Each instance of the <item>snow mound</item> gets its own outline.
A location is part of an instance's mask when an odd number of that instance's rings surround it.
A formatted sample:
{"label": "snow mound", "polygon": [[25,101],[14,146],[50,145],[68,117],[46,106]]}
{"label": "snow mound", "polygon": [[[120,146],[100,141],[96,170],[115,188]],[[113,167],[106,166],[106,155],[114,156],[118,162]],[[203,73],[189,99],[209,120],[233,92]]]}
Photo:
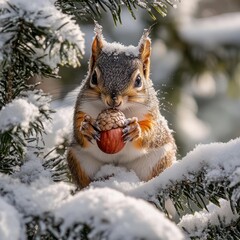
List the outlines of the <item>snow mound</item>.
{"label": "snow mound", "polygon": [[[0,29],[5,27],[6,22],[13,19],[17,22],[20,18],[27,23],[33,24],[35,28],[48,29],[52,29],[47,33],[52,34],[56,42],[54,46],[50,45],[43,50],[39,48],[34,50],[36,54],[35,58],[39,57],[48,65],[52,68],[56,68],[58,64],[64,64],[68,63],[75,67],[79,65],[79,51],[84,55],[84,35],[76,22],[71,15],[68,15],[57,9],[53,0],[33,0],[30,5],[28,0],[2,0],[0,3],[0,8],[3,9],[1,14]],[[14,37],[15,31],[7,31],[1,33],[0,48],[8,50],[9,47],[8,42]],[[68,52],[68,59],[60,57],[59,52],[63,50]],[[39,43],[42,43],[42,49],[45,44],[45,38],[36,36]],[[73,45],[69,47],[61,45],[67,41]],[[3,57],[0,54],[0,59]],[[78,51],[75,46],[79,49]]]}
{"label": "snow mound", "polygon": [[[155,194],[161,190],[169,188],[173,183],[177,181],[179,182],[187,179],[191,180],[195,174],[201,171],[206,171],[205,176],[207,181],[219,181],[228,178],[230,182],[230,186],[233,185],[239,184],[240,180],[239,176],[240,154],[240,137],[227,143],[214,143],[202,145],[198,145],[194,150],[190,152],[181,160],[176,162],[169,168],[165,169],[165,171],[153,179],[147,182],[142,182],[138,180],[134,172],[130,172],[125,169],[109,165],[102,167],[96,177],[103,180],[101,181],[92,182],[91,186],[96,187],[110,187],[130,196],[147,200],[153,200]],[[103,176],[107,176],[106,180]],[[237,192],[236,194],[235,193],[237,199]]]}
{"label": "snow mound", "polygon": [[148,203],[142,200],[124,196],[122,193],[106,188],[102,189],[91,189],[81,192],[65,201],[57,211],[57,216],[65,220],[62,229],[63,233],[76,222],[87,222],[94,228],[91,234],[90,238],[93,239],[102,233],[101,238],[104,239],[105,237],[112,240],[117,240],[124,239],[128,240],[133,239],[176,239],[174,240],[184,239],[181,232],[170,220],[166,219],[164,215]]}
{"label": "snow mound", "polygon": [[138,56],[139,54],[139,48],[132,45],[126,46],[122,44],[117,42],[109,43],[105,41],[103,43],[103,49],[102,49],[104,53],[108,54],[112,54],[117,55],[121,53],[123,53],[127,56]]}
{"label": "snow mound", "polygon": [[18,213],[13,206],[12,206],[8,204],[1,198],[0,199],[0,239],[3,240],[10,240],[8,239],[15,240],[19,240],[21,235],[20,222],[20,217]]}
{"label": "snow mound", "polygon": [[232,212],[230,204],[227,200],[220,199],[220,207],[217,206],[213,204],[209,204],[207,207],[209,211],[205,210],[199,212],[195,212],[193,215],[191,214],[184,215],[181,221],[178,225],[179,226],[184,229],[191,234],[192,237],[201,237],[203,236],[203,232],[207,227],[209,224],[214,225],[220,225],[222,220],[226,223],[224,224],[230,224],[232,221],[237,220],[238,216]]}
{"label": "snow mound", "polygon": [[[140,199],[135,199],[117,191],[107,188],[88,189],[77,193],[73,196],[69,193],[73,189],[71,185],[64,183],[54,183],[45,178],[41,178],[28,185],[22,183],[8,176],[0,175],[1,180],[0,184],[0,188],[9,193],[4,198],[9,202],[15,204],[17,209],[25,216],[38,216],[44,219],[45,214],[50,212],[54,218],[56,223],[61,223],[59,229],[59,233],[56,233],[56,237],[60,239],[69,232],[68,239],[74,239],[77,230],[81,229],[85,223],[92,229],[89,235],[89,239],[97,239],[100,235],[102,240],[105,237],[112,240],[123,239],[174,239],[178,240],[183,239],[183,235],[180,229],[153,206],[145,201]],[[12,224],[8,222],[8,230]],[[74,225],[77,229],[73,230]]]}
{"label": "snow mound", "polygon": [[0,131],[4,132],[9,130],[14,127],[20,127],[26,132],[29,130],[31,122],[32,122],[37,119],[36,118],[40,116],[40,113],[37,107],[31,103],[24,99],[16,99],[11,102],[1,109],[0,114],[0,120],[1,118],[0,125]]}

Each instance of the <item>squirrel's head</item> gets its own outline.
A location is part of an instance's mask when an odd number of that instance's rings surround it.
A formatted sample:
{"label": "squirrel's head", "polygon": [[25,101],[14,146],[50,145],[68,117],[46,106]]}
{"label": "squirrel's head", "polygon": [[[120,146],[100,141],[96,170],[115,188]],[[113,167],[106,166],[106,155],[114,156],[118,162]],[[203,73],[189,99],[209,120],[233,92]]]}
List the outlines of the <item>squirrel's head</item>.
{"label": "squirrel's head", "polygon": [[87,80],[87,84],[88,86],[86,94],[92,98],[98,98],[108,107],[122,108],[127,105],[134,103],[145,103],[148,95],[147,92],[149,88],[152,84],[149,78],[150,65],[151,43],[148,30],[145,31],[137,47],[131,46],[124,46],[119,43],[109,43],[104,40],[102,33],[102,29],[100,25],[96,24],[95,31],[95,36],[92,45],[92,53],[89,65],[89,72]]}

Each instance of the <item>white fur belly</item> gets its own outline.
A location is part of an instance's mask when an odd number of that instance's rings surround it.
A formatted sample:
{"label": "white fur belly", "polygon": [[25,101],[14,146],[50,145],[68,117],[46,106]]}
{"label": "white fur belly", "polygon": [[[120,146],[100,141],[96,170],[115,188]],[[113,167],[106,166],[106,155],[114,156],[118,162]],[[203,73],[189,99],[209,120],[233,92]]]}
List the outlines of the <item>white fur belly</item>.
{"label": "white fur belly", "polygon": [[79,146],[75,146],[75,150],[81,165],[81,166],[88,176],[93,179],[95,175],[100,169],[104,164],[111,164],[121,166],[134,171],[140,179],[144,181],[147,180],[151,172],[154,167],[162,158],[166,152],[172,150],[173,148],[172,144],[167,144],[157,149],[155,149],[149,152],[132,149],[131,142],[130,144],[123,149],[123,150],[116,154],[107,154],[103,153],[100,149],[98,149],[97,145],[93,145],[89,148],[85,149]]}
{"label": "white fur belly", "polygon": [[133,148],[132,143],[127,143],[123,149],[119,152],[115,154],[107,154],[101,151],[98,147],[96,143],[94,143],[94,144],[87,148],[82,148],[79,146],[75,146],[74,149],[75,152],[82,168],[90,178],[94,178],[95,174],[99,171],[102,165],[107,164],[111,164],[121,166],[125,166],[129,163],[136,161],[137,158],[142,156],[146,154],[144,150],[138,150],[138,151]]}

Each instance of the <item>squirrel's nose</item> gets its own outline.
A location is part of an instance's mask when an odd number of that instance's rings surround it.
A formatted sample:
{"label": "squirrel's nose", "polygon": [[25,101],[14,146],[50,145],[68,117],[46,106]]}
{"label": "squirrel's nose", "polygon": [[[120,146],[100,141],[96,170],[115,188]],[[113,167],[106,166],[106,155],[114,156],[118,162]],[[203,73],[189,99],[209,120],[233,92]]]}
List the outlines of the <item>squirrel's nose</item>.
{"label": "squirrel's nose", "polygon": [[107,105],[108,105],[113,108],[118,107],[122,104],[122,101],[117,98],[119,97],[115,96],[112,96],[110,101],[107,101]]}

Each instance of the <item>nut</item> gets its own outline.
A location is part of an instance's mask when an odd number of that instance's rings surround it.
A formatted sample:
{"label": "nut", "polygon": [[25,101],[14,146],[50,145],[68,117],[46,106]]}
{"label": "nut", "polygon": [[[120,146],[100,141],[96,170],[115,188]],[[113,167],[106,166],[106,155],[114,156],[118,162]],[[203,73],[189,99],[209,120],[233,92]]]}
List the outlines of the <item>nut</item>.
{"label": "nut", "polygon": [[119,110],[115,109],[105,109],[107,110],[103,110],[98,116],[96,122],[98,125],[101,131],[104,131],[120,127],[120,128],[124,127],[124,122],[126,118],[124,114]]}
{"label": "nut", "polygon": [[122,135],[122,129],[124,126],[125,119],[126,119],[124,114],[120,111],[116,109],[106,109],[99,114],[96,121],[101,131],[100,135],[100,139],[97,143],[98,147],[104,152],[109,154],[113,154],[119,152],[125,145]]}
{"label": "nut", "polygon": [[100,135],[100,141],[97,141],[97,144],[100,149],[104,152],[109,154],[113,154],[119,152],[125,145],[125,144],[122,137],[122,128],[115,128],[117,129],[113,129],[106,131],[102,131]]}

